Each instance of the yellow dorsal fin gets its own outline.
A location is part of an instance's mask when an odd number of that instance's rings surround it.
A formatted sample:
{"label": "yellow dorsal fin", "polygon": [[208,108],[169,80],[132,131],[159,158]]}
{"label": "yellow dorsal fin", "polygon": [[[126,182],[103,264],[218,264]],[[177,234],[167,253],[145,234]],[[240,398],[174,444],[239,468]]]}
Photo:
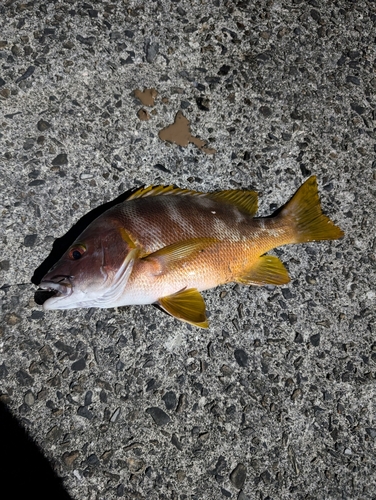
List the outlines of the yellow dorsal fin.
{"label": "yellow dorsal fin", "polygon": [[206,328],[208,327],[208,321],[206,315],[206,308],[203,298],[197,289],[185,289],[172,295],[158,299],[158,304],[168,313],[178,319],[189,323],[197,327]]}
{"label": "yellow dorsal fin", "polygon": [[257,192],[241,190],[228,190],[209,193],[203,193],[192,190],[179,188],[172,185],[167,186],[153,186],[143,187],[137,190],[127,198],[127,201],[139,198],[155,196],[173,195],[178,196],[195,196],[206,197],[219,202],[235,205],[240,211],[253,216],[257,212],[258,204],[258,197]]}
{"label": "yellow dorsal fin", "polygon": [[260,257],[244,275],[238,277],[234,280],[240,283],[250,285],[268,285],[266,284],[280,285],[288,283],[290,279],[287,271],[283,264],[278,257],[270,255],[265,255]]}
{"label": "yellow dorsal fin", "polygon": [[180,264],[183,259],[187,260],[197,254],[197,253],[205,251],[204,250],[218,241],[214,238],[194,238],[169,245],[143,258],[146,260],[157,259],[161,263],[164,268],[170,268],[176,264]]}
{"label": "yellow dorsal fin", "polygon": [[253,191],[237,190],[226,190],[207,194],[206,196],[211,199],[221,202],[234,205],[242,212],[252,216],[256,214],[258,207],[258,197],[257,193]]}
{"label": "yellow dorsal fin", "polygon": [[186,196],[184,195],[197,196],[205,196],[205,193],[198,192],[192,190],[179,188],[172,185],[166,186],[156,186],[150,185],[152,186],[144,187],[140,188],[137,190],[127,198],[127,201],[132,200],[138,198],[154,196],[175,195],[181,195]]}

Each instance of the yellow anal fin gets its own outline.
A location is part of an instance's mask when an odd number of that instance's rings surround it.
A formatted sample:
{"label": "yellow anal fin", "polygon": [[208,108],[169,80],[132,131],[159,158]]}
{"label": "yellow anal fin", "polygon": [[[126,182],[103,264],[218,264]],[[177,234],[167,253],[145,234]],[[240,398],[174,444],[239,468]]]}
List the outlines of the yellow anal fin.
{"label": "yellow anal fin", "polygon": [[289,225],[293,226],[293,239],[292,243],[300,243],[323,240],[332,240],[340,238],[344,235],[343,231],[330,220],[327,216],[322,213],[318,191],[316,176],[311,176],[298,190],[290,200],[281,210],[279,216],[285,219]]}
{"label": "yellow anal fin", "polygon": [[234,190],[226,190],[213,193],[208,193],[207,197],[216,201],[234,205],[242,212],[249,215],[253,216],[256,214],[258,207],[258,194],[252,191]]}
{"label": "yellow anal fin", "polygon": [[168,313],[178,319],[189,323],[197,327],[206,328],[208,327],[208,321],[206,315],[206,308],[203,298],[197,289],[185,289],[172,295],[161,298],[158,300],[158,304]]}
{"label": "yellow anal fin", "polygon": [[288,283],[290,279],[287,271],[283,264],[278,257],[270,255],[265,255],[260,257],[257,261],[243,276],[237,277],[235,281],[239,283],[253,285],[268,285],[266,284],[280,285]]}
{"label": "yellow anal fin", "polygon": [[214,238],[192,238],[184,241],[169,245],[143,258],[146,260],[158,260],[164,269],[169,269],[176,264],[181,264],[182,261],[193,257],[218,241]]}

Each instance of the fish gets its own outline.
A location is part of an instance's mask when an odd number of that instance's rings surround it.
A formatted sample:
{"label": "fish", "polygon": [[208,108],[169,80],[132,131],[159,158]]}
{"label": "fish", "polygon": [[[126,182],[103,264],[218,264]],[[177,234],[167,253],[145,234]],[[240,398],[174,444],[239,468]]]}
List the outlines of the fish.
{"label": "fish", "polygon": [[82,308],[108,308],[133,305],[155,304],[175,318],[201,328],[209,327],[205,303],[200,292],[231,282],[247,285],[282,285],[291,281],[288,272],[279,257],[266,253],[282,245],[340,239],[345,233],[322,212],[316,176],[310,176],[287,203],[268,217],[256,217],[258,206],[257,192],[237,189],[206,193],[170,186],[149,186],[138,189],[124,201],[107,210],[90,224],[42,279],[40,289],[54,292],[43,304],[44,310]]}

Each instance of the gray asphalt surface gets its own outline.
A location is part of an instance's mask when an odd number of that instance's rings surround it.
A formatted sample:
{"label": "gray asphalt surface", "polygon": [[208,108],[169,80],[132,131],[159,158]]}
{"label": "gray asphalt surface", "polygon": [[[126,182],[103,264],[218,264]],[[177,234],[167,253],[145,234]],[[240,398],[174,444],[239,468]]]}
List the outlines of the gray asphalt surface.
{"label": "gray asphalt surface", "polygon": [[[32,2],[6,1],[0,5],[0,162],[1,258],[0,398],[47,459],[71,499],[333,499],[371,499],[376,497],[375,442],[376,436],[375,241],[376,181],[375,152],[376,86],[375,65],[376,3],[369,1],[179,1]],[[122,308],[117,310],[44,311],[35,301],[36,282],[72,240],[72,226],[87,224],[91,211],[134,187],[152,184],[173,184],[203,191],[248,187],[260,192],[260,215],[267,215],[286,201],[310,174],[317,174],[324,211],[346,232],[344,240],[287,247],[276,251],[293,278],[288,286],[259,288],[230,285],[204,292],[211,324],[207,332],[179,322],[151,306]],[[23,487],[32,491],[33,481],[40,498],[60,498],[57,493],[43,493],[47,477],[32,458],[23,465],[25,445],[1,419],[4,467],[1,484],[11,483],[15,499]],[[159,140],[158,131],[171,124],[180,109],[189,120],[193,136],[206,140],[216,154],[208,155],[192,144],[185,148]],[[153,87],[159,92],[148,121],[141,121],[136,114],[143,107],[132,91]]]}

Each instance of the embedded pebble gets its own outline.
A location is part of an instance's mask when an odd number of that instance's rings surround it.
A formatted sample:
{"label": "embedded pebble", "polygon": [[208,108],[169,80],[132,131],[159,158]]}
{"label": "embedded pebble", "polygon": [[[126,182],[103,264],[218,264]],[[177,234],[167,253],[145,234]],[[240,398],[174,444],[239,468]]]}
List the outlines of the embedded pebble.
{"label": "embedded pebble", "polygon": [[158,407],[151,407],[146,409],[146,413],[150,414],[155,423],[159,426],[163,426],[167,424],[171,421],[171,419],[163,410]]}
{"label": "embedded pebble", "polygon": [[247,469],[245,465],[243,463],[239,463],[233,471],[231,472],[230,477],[231,483],[238,489],[242,489],[246,478],[247,473]]}
{"label": "embedded pebble", "polygon": [[177,402],[177,398],[175,392],[171,391],[167,391],[162,398],[165,404],[167,410],[173,410],[176,408]]}
{"label": "embedded pebble", "polygon": [[246,367],[248,364],[248,356],[246,352],[242,349],[236,349],[234,352],[235,359],[240,367]]}

